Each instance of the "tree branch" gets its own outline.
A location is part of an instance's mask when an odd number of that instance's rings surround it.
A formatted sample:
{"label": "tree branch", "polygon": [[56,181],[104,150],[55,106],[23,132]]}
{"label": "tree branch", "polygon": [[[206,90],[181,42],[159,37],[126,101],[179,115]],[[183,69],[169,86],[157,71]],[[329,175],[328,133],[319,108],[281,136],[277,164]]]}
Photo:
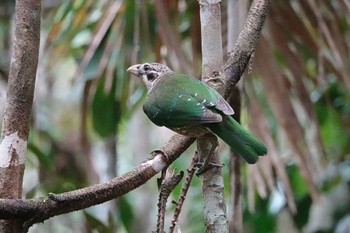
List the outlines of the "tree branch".
{"label": "tree branch", "polygon": [[18,199],[0,199],[0,219],[21,219],[24,232],[31,226],[36,223],[41,222],[54,216],[63,214],[82,209],[108,201],[123,195],[131,191],[145,183],[160,171],[171,164],[175,160],[193,143],[195,139],[175,134],[161,150],[154,152],[154,158],[143,163],[136,167],[132,170],[118,177],[112,179],[104,183],[91,186],[84,188],[60,194],[50,194],[44,198],[40,198],[24,200]]}
{"label": "tree branch", "polygon": [[[104,183],[73,191],[60,194],[51,194],[44,198],[40,198],[24,200],[18,199],[0,199],[0,219],[21,219],[23,230],[24,233],[32,225],[58,215],[86,208],[118,197],[138,187],[146,182],[162,169],[170,164],[175,160],[193,143],[195,139],[175,134],[172,138],[160,151],[154,153],[155,157],[148,161],[141,164],[128,173],[110,180]],[[239,81],[241,76],[245,69],[253,52],[262,29],[263,22],[265,21],[268,9],[270,4],[270,0],[255,0],[252,4],[248,17],[247,22],[240,34],[233,53],[229,57],[224,66],[222,71],[227,82],[226,93]],[[21,87],[32,89],[34,85],[21,85]],[[21,137],[23,131],[19,131]],[[23,94],[18,95],[23,97]]]}
{"label": "tree branch", "polygon": [[190,167],[187,171],[188,172],[186,176],[185,181],[181,190],[180,196],[178,200],[179,201],[174,201],[171,203],[176,204],[176,205],[169,229],[169,233],[173,233],[178,222],[179,216],[187,194],[189,188],[193,177],[196,170],[195,165],[198,161],[197,155],[195,155],[192,160]]}
{"label": "tree branch", "polygon": [[157,228],[156,233],[164,233],[165,217],[166,207],[167,201],[171,193],[176,187],[183,177],[184,173],[182,170],[176,175],[175,174],[175,170],[171,170],[170,168],[167,168],[165,172],[165,176],[161,183],[160,188],[159,198],[158,201],[158,213]]}
{"label": "tree branch", "polygon": [[[33,100],[39,49],[40,38],[41,0],[17,0],[15,7],[15,21],[14,40],[12,52],[4,114],[2,124],[0,151],[0,198],[20,198],[22,195],[22,186],[28,137],[31,120],[31,113]],[[5,233],[15,233],[19,232],[19,227],[16,221],[0,221],[0,232]]]}
{"label": "tree branch", "polygon": [[252,3],[244,26],[238,37],[234,50],[229,56],[223,67],[222,71],[225,77],[226,86],[225,89],[225,97],[227,97],[230,92],[240,79],[246,68],[252,55],[255,50],[259,38],[271,4],[271,0],[254,0]]}

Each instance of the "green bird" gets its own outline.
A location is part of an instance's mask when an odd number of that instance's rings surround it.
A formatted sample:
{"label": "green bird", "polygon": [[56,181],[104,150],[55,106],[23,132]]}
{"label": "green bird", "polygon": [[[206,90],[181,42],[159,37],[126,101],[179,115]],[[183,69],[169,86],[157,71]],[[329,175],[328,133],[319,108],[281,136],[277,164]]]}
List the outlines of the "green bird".
{"label": "green bird", "polygon": [[144,103],[143,108],[144,112],[153,123],[159,126],[164,126],[180,134],[198,138],[208,133],[212,133],[216,135],[229,145],[233,151],[240,155],[244,160],[251,164],[255,163],[259,156],[267,154],[267,148],[250,133],[231,117],[234,113],[232,108],[218,92],[206,84],[194,78],[181,74],[177,74],[165,65],[157,63],[146,63],[133,65],[126,70],[141,79],[146,86],[148,94]]}

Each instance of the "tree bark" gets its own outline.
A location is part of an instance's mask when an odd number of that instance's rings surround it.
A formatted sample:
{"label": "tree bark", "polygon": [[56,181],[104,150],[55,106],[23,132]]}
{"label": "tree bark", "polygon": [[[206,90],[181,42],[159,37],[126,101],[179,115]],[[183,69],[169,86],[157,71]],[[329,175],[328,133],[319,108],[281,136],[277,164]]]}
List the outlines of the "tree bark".
{"label": "tree bark", "polygon": [[[141,185],[160,170],[172,162],[185,150],[193,143],[194,139],[176,135],[160,150],[154,152],[161,155],[161,151],[165,152],[166,162],[160,161],[159,156],[156,155],[154,160],[141,164],[139,168],[149,167],[153,167],[152,172],[141,179],[136,175],[136,179],[141,181],[139,183],[131,182],[132,185],[125,189],[121,187],[126,184],[122,181],[133,179],[133,176],[125,175],[105,184],[95,186],[91,186],[82,190],[78,190],[63,194],[58,195],[52,194],[47,198],[24,200],[20,200],[21,192],[16,192],[18,199],[14,200],[5,199],[0,201],[1,206],[0,211],[0,219],[16,219],[21,220],[22,226],[30,227],[34,223],[41,222],[51,217],[81,209],[116,198],[117,194],[113,191],[117,188],[121,195]],[[18,102],[19,108],[23,111],[18,114],[10,114],[12,104],[6,106],[6,111],[3,126],[3,135],[0,148],[7,153],[0,153],[1,166],[12,161],[15,165],[21,161],[11,155],[17,155],[21,150],[22,166],[22,175],[24,167],[24,156],[29,128],[30,117],[26,118],[26,127],[13,123],[16,122],[21,122],[25,112],[29,117],[31,107],[26,108],[26,112],[19,107],[28,106],[28,101],[24,98],[31,89],[30,107],[31,106],[33,95],[35,75],[35,71],[30,70],[25,72],[21,69],[15,68],[24,62],[23,68],[29,69],[26,65],[30,64],[32,66],[37,63],[37,53],[32,52],[37,50],[30,47],[32,49],[19,55],[14,53],[11,66],[18,72],[13,72],[19,80],[18,82],[11,81],[10,84],[14,86],[11,88],[18,91],[8,96],[8,103]],[[213,67],[212,72],[208,74],[208,81],[219,86],[223,86],[219,76],[223,74],[230,85],[226,90],[230,90],[230,86],[234,86],[238,81],[248,63],[250,56],[256,45],[255,43],[261,32],[262,25],[265,20],[270,0],[254,0],[252,4],[253,7],[245,27],[241,33],[233,53],[229,57],[223,68],[219,67]],[[35,39],[39,42],[40,8],[40,2],[32,0],[17,0],[17,7],[22,9],[22,11],[17,10],[16,19],[19,29],[15,30],[16,39],[13,51],[17,51],[19,44],[32,44]],[[213,173],[211,177],[204,181],[206,186],[210,186],[210,181],[220,177]],[[28,16],[31,19],[36,16],[39,24],[32,23],[26,24]],[[0,228],[0,232],[19,232],[8,228]],[[137,170],[138,175],[146,175],[142,170]],[[226,222],[222,221],[222,226],[227,226],[227,219]],[[33,32],[33,28],[37,28],[37,34]],[[18,127],[5,127],[10,124]],[[22,34],[26,35],[25,39],[21,38]],[[0,198],[6,197],[1,193]],[[10,154],[6,151],[16,152]],[[32,77],[30,83],[28,77]],[[16,97],[17,93],[23,93]],[[14,160],[8,160],[8,158],[14,158]],[[215,232],[220,232],[213,229],[211,230]],[[218,181],[222,183],[221,177]],[[224,210],[223,206],[218,207]],[[217,189],[222,193],[223,190]],[[223,204],[215,202],[214,204]]]}
{"label": "tree bark", "polygon": [[[224,89],[224,83],[220,72],[223,62],[221,27],[221,1],[219,0],[214,1],[204,0],[199,0],[200,8],[201,33],[202,37],[202,81],[206,82],[222,93]],[[224,233],[228,233],[228,224],[226,212],[226,208],[224,194],[224,185],[221,167],[215,167],[206,171],[202,176],[202,185],[204,204],[204,223],[206,227],[206,232]],[[218,146],[218,143],[213,146],[213,140],[202,136],[198,141],[198,150],[202,161],[204,160],[203,156],[209,156],[207,152],[209,148]],[[220,160],[216,149],[211,158],[211,163],[219,164]]]}
{"label": "tree bark", "polygon": [[[39,49],[40,37],[41,0],[17,0],[15,10],[15,25],[14,40],[7,91],[4,115],[2,125],[2,131],[0,149],[0,198],[21,198],[22,194],[22,185],[28,136],[31,118],[31,113],[34,91]],[[0,232],[20,232],[19,225],[14,221],[0,221]]]}

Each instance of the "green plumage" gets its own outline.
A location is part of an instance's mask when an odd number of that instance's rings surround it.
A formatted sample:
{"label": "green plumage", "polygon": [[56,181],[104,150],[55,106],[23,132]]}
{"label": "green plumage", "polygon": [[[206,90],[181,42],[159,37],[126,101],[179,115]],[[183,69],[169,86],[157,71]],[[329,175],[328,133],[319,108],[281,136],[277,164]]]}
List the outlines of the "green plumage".
{"label": "green plumage", "polygon": [[245,129],[236,121],[230,116],[226,116],[221,123],[216,123],[209,126],[210,130],[225,142],[238,154],[247,162],[251,164],[255,163],[257,161],[258,157],[263,155],[267,153],[267,148],[251,134]]}
{"label": "green plumage", "polygon": [[159,126],[165,126],[179,133],[191,136],[199,136],[210,130],[228,144],[236,153],[240,155],[249,163],[255,163],[259,156],[266,154],[267,150],[265,146],[246,130],[230,116],[226,115],[223,111],[228,110],[227,103],[220,94],[201,81],[182,75],[171,74],[167,77],[163,77],[155,84],[149,93],[143,106],[144,111],[153,123]]}
{"label": "green plumage", "polygon": [[205,123],[216,122],[217,120],[213,118],[212,114],[204,114],[204,111],[207,107],[215,109],[215,105],[222,97],[214,90],[200,81],[183,75],[170,75],[169,77],[163,78],[156,83],[146,98],[143,108],[146,114],[156,125],[170,127],[168,128],[199,125]]}

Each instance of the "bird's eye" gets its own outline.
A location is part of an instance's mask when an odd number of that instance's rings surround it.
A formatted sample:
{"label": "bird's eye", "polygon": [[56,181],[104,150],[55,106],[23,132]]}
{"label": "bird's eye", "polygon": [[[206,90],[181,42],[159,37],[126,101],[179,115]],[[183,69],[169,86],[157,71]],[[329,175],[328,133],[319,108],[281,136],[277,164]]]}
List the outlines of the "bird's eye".
{"label": "bird's eye", "polygon": [[144,71],[146,71],[146,72],[150,70],[151,69],[149,65],[147,64],[145,65],[144,66]]}

